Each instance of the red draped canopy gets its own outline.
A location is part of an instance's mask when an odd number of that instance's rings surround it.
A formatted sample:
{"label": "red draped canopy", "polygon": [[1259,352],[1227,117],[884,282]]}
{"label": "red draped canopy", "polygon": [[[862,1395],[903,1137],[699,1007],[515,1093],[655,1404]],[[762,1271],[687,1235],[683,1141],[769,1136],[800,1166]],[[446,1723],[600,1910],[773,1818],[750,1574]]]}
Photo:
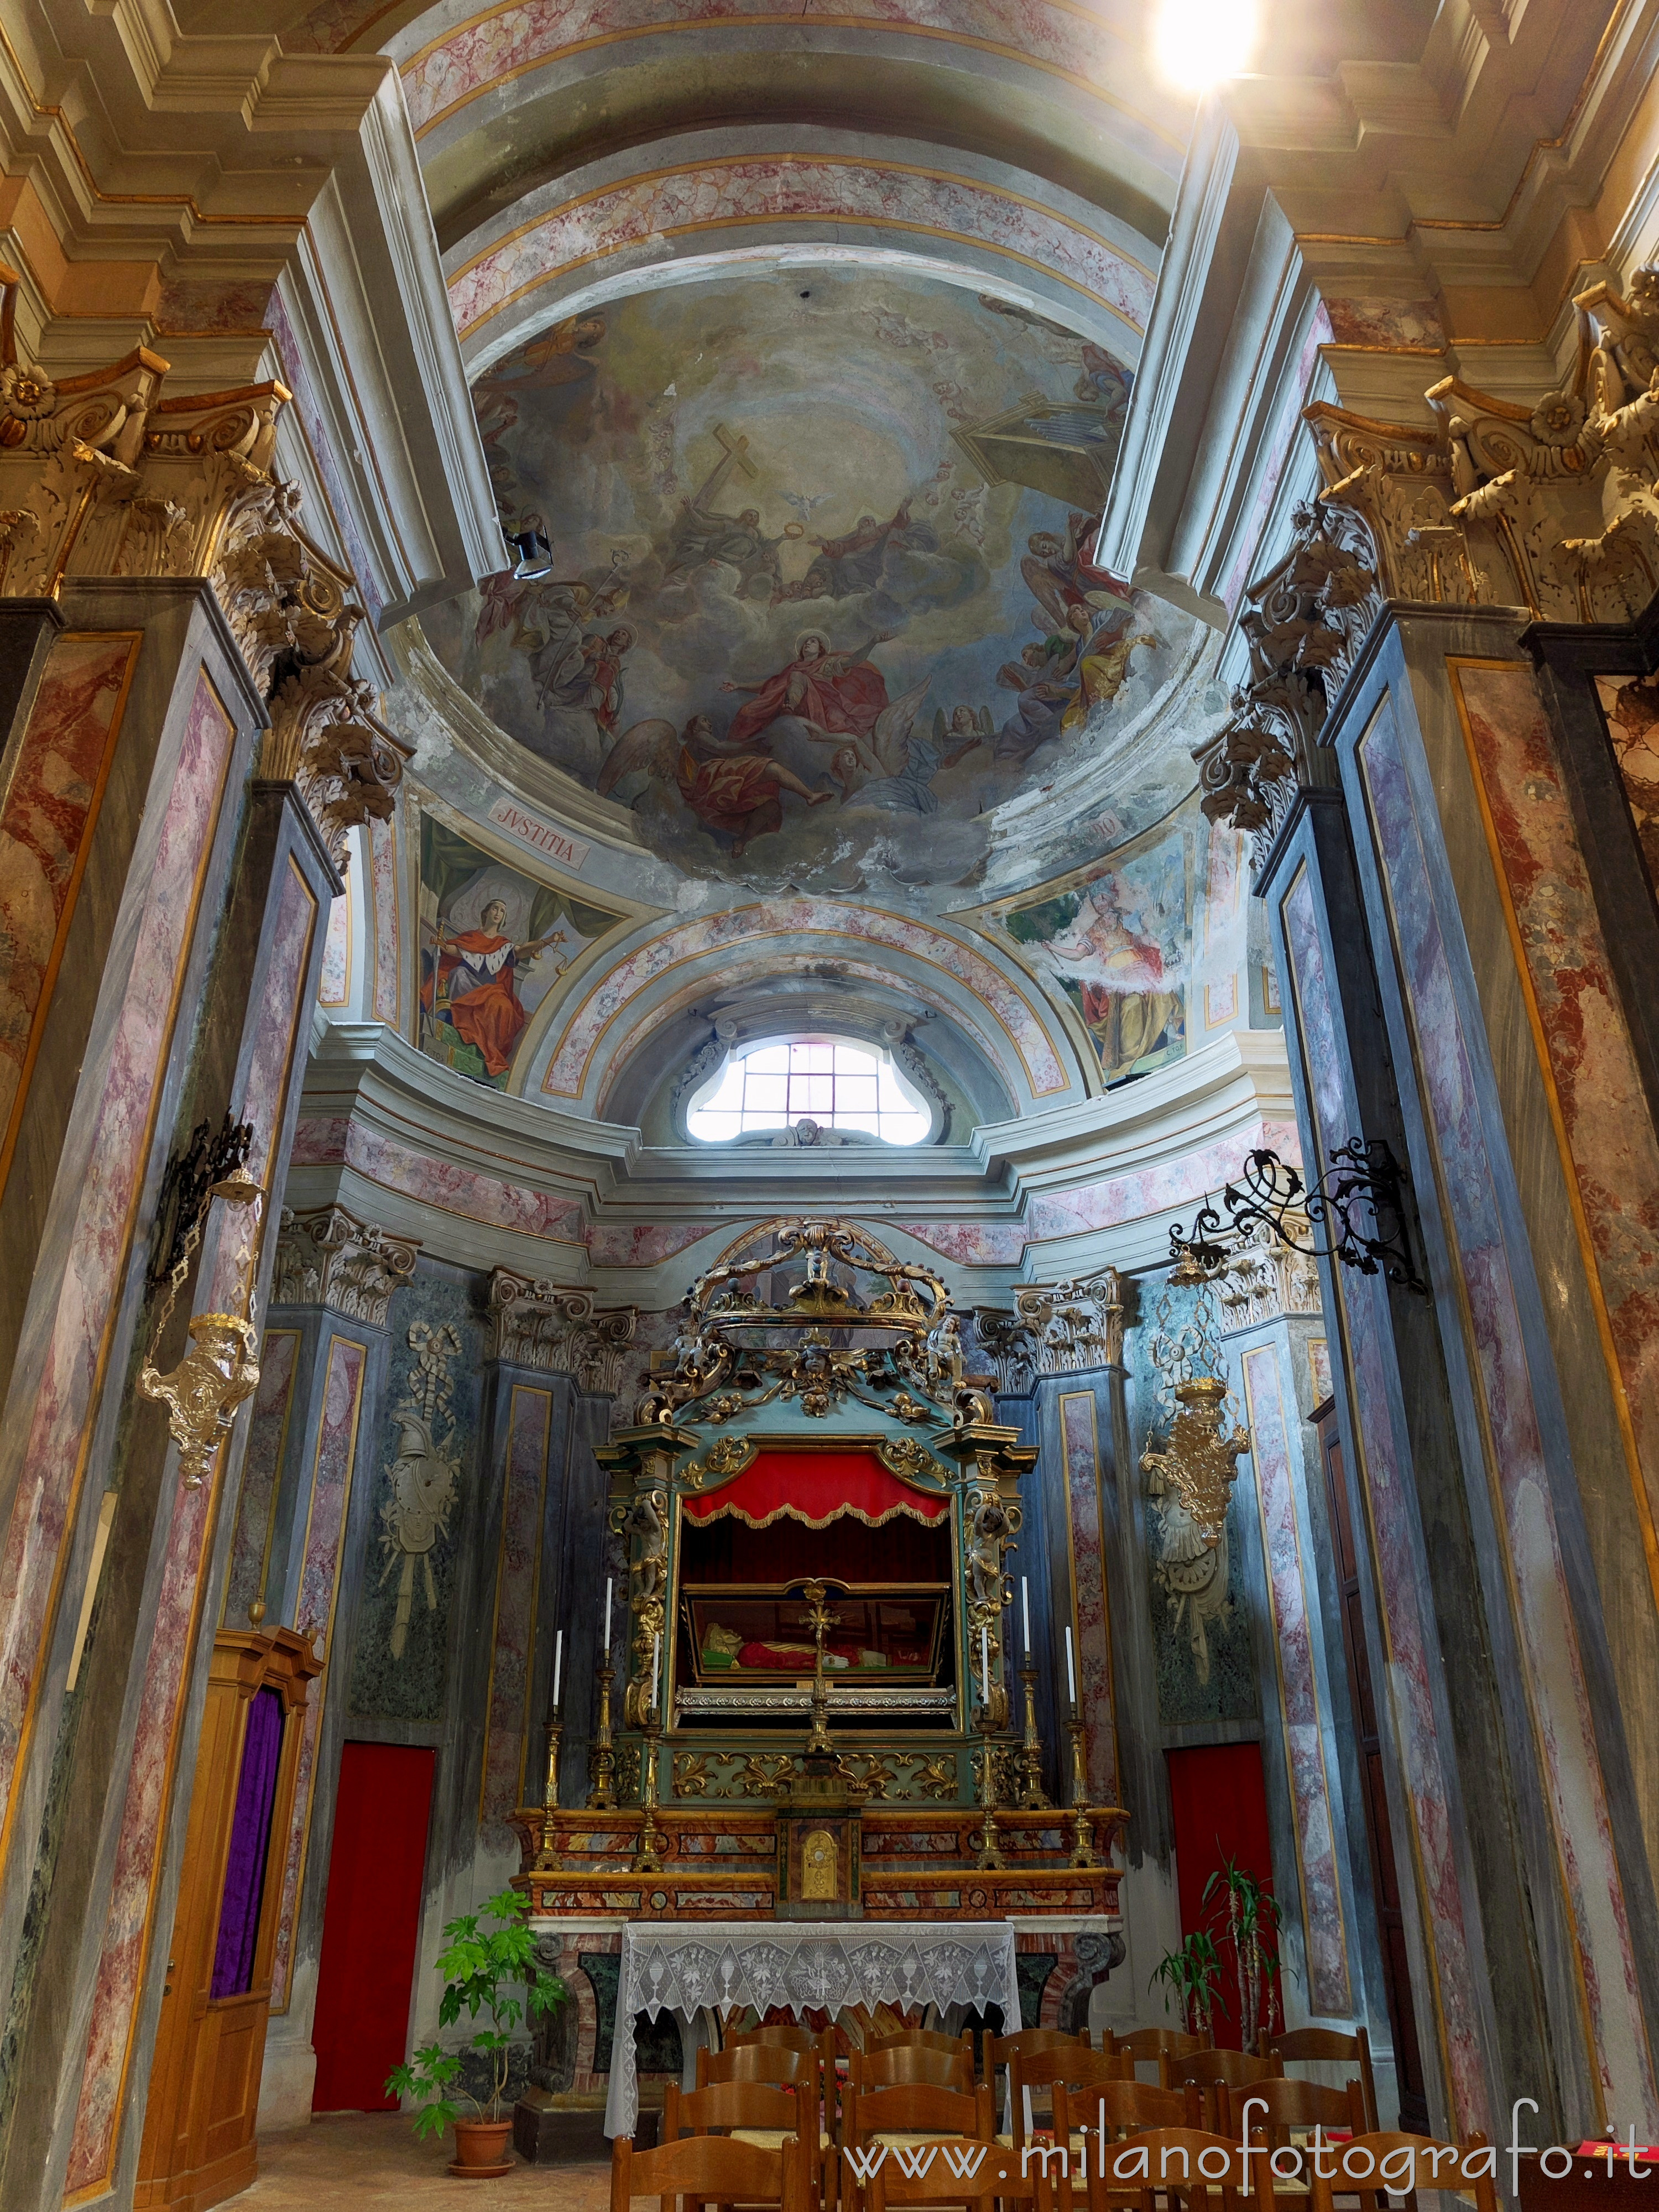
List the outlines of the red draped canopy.
{"label": "red draped canopy", "polygon": [[756,1528],[763,1528],[785,1515],[817,1529],[845,1514],[876,1528],[900,1513],[928,1525],[936,1525],[949,1513],[949,1496],[915,1489],[889,1471],[872,1450],[795,1451],[764,1448],[739,1475],[720,1489],[685,1499],[685,1517],[701,1527],[729,1515]]}

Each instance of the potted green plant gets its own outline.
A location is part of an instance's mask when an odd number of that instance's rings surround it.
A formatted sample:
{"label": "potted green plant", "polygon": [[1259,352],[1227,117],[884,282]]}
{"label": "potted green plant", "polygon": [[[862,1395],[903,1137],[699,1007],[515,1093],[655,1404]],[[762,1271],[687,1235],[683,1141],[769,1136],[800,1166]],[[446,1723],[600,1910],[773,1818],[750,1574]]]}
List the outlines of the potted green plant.
{"label": "potted green plant", "polygon": [[1218,2002],[1226,2009],[1217,1988],[1222,1969],[1213,1941],[1206,1930],[1188,1934],[1180,1947],[1164,1954],[1149,1981],[1148,1989],[1163,1981],[1167,1998],[1173,1994],[1180,2005],[1183,2032],[1207,2036],[1212,2035],[1214,2009]]}
{"label": "potted green plant", "polygon": [[1271,1890],[1255,1875],[1230,1857],[1207,1879],[1200,1900],[1207,1906],[1212,1896],[1224,1900],[1225,1920],[1218,1930],[1222,1942],[1231,1947],[1241,2008],[1242,2048],[1248,2052],[1256,2052],[1262,2031],[1272,2032],[1275,2025],[1280,1962],[1278,1953],[1279,1907]]}
{"label": "potted green plant", "polygon": [[[491,2025],[477,2030],[457,2051],[433,2042],[387,2075],[386,2093],[417,2101],[413,2123],[417,2137],[441,2136],[447,2126],[454,2128],[458,2155],[450,2171],[476,2179],[506,2171],[512,2162],[504,2154],[513,2122],[501,2113],[514,2031],[526,2017],[544,2018],[566,2000],[563,1982],[541,1967],[535,1957],[535,1940],[526,1924],[528,1902],[510,1888],[485,1901],[477,1912],[453,1920],[443,1930],[445,1947],[434,1962],[434,1970],[447,1977],[439,2011],[440,2025],[449,2027],[465,2012],[473,2021],[486,2014]],[[492,2090],[487,2101],[458,2087],[463,2066],[460,2051],[470,2049],[489,2057]],[[472,2106],[476,2118],[463,2119],[458,2095]]]}

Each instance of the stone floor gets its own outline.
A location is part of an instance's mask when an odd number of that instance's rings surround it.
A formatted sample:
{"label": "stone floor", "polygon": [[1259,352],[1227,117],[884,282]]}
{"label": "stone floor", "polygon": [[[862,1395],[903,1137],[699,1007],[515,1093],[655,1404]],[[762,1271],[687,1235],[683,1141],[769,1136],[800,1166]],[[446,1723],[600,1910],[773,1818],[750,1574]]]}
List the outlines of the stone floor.
{"label": "stone floor", "polygon": [[309,2126],[261,2135],[258,2178],[250,2188],[228,2201],[246,2212],[334,2212],[335,2207],[418,2207],[421,2212],[514,2212],[533,2204],[548,2212],[608,2212],[610,2171],[606,2165],[532,2166],[519,2161],[511,2173],[493,2180],[465,2181],[447,2173],[453,2142],[417,2143],[406,2117],[387,2113],[337,2115],[315,2120]]}

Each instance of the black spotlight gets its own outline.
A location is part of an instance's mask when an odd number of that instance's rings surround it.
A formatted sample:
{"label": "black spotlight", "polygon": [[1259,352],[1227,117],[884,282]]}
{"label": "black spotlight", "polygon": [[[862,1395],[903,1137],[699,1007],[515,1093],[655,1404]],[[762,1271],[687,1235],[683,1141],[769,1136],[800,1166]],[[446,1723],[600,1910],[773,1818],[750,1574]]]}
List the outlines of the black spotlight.
{"label": "black spotlight", "polygon": [[550,574],[552,564],[550,539],[539,530],[530,528],[515,532],[504,532],[507,544],[518,557],[512,572],[514,580],[535,580]]}

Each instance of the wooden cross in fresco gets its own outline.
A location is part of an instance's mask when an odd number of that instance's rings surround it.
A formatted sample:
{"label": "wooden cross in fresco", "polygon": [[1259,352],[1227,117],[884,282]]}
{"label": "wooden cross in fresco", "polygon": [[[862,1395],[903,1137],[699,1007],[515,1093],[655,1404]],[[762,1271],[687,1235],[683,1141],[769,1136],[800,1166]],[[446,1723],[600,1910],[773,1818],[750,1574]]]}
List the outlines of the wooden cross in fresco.
{"label": "wooden cross in fresco", "polygon": [[712,434],[722,449],[721,459],[689,503],[696,510],[706,511],[708,503],[715,497],[735,467],[751,479],[759,474],[757,465],[749,459],[746,435],[733,436],[722,423],[716,424]]}

